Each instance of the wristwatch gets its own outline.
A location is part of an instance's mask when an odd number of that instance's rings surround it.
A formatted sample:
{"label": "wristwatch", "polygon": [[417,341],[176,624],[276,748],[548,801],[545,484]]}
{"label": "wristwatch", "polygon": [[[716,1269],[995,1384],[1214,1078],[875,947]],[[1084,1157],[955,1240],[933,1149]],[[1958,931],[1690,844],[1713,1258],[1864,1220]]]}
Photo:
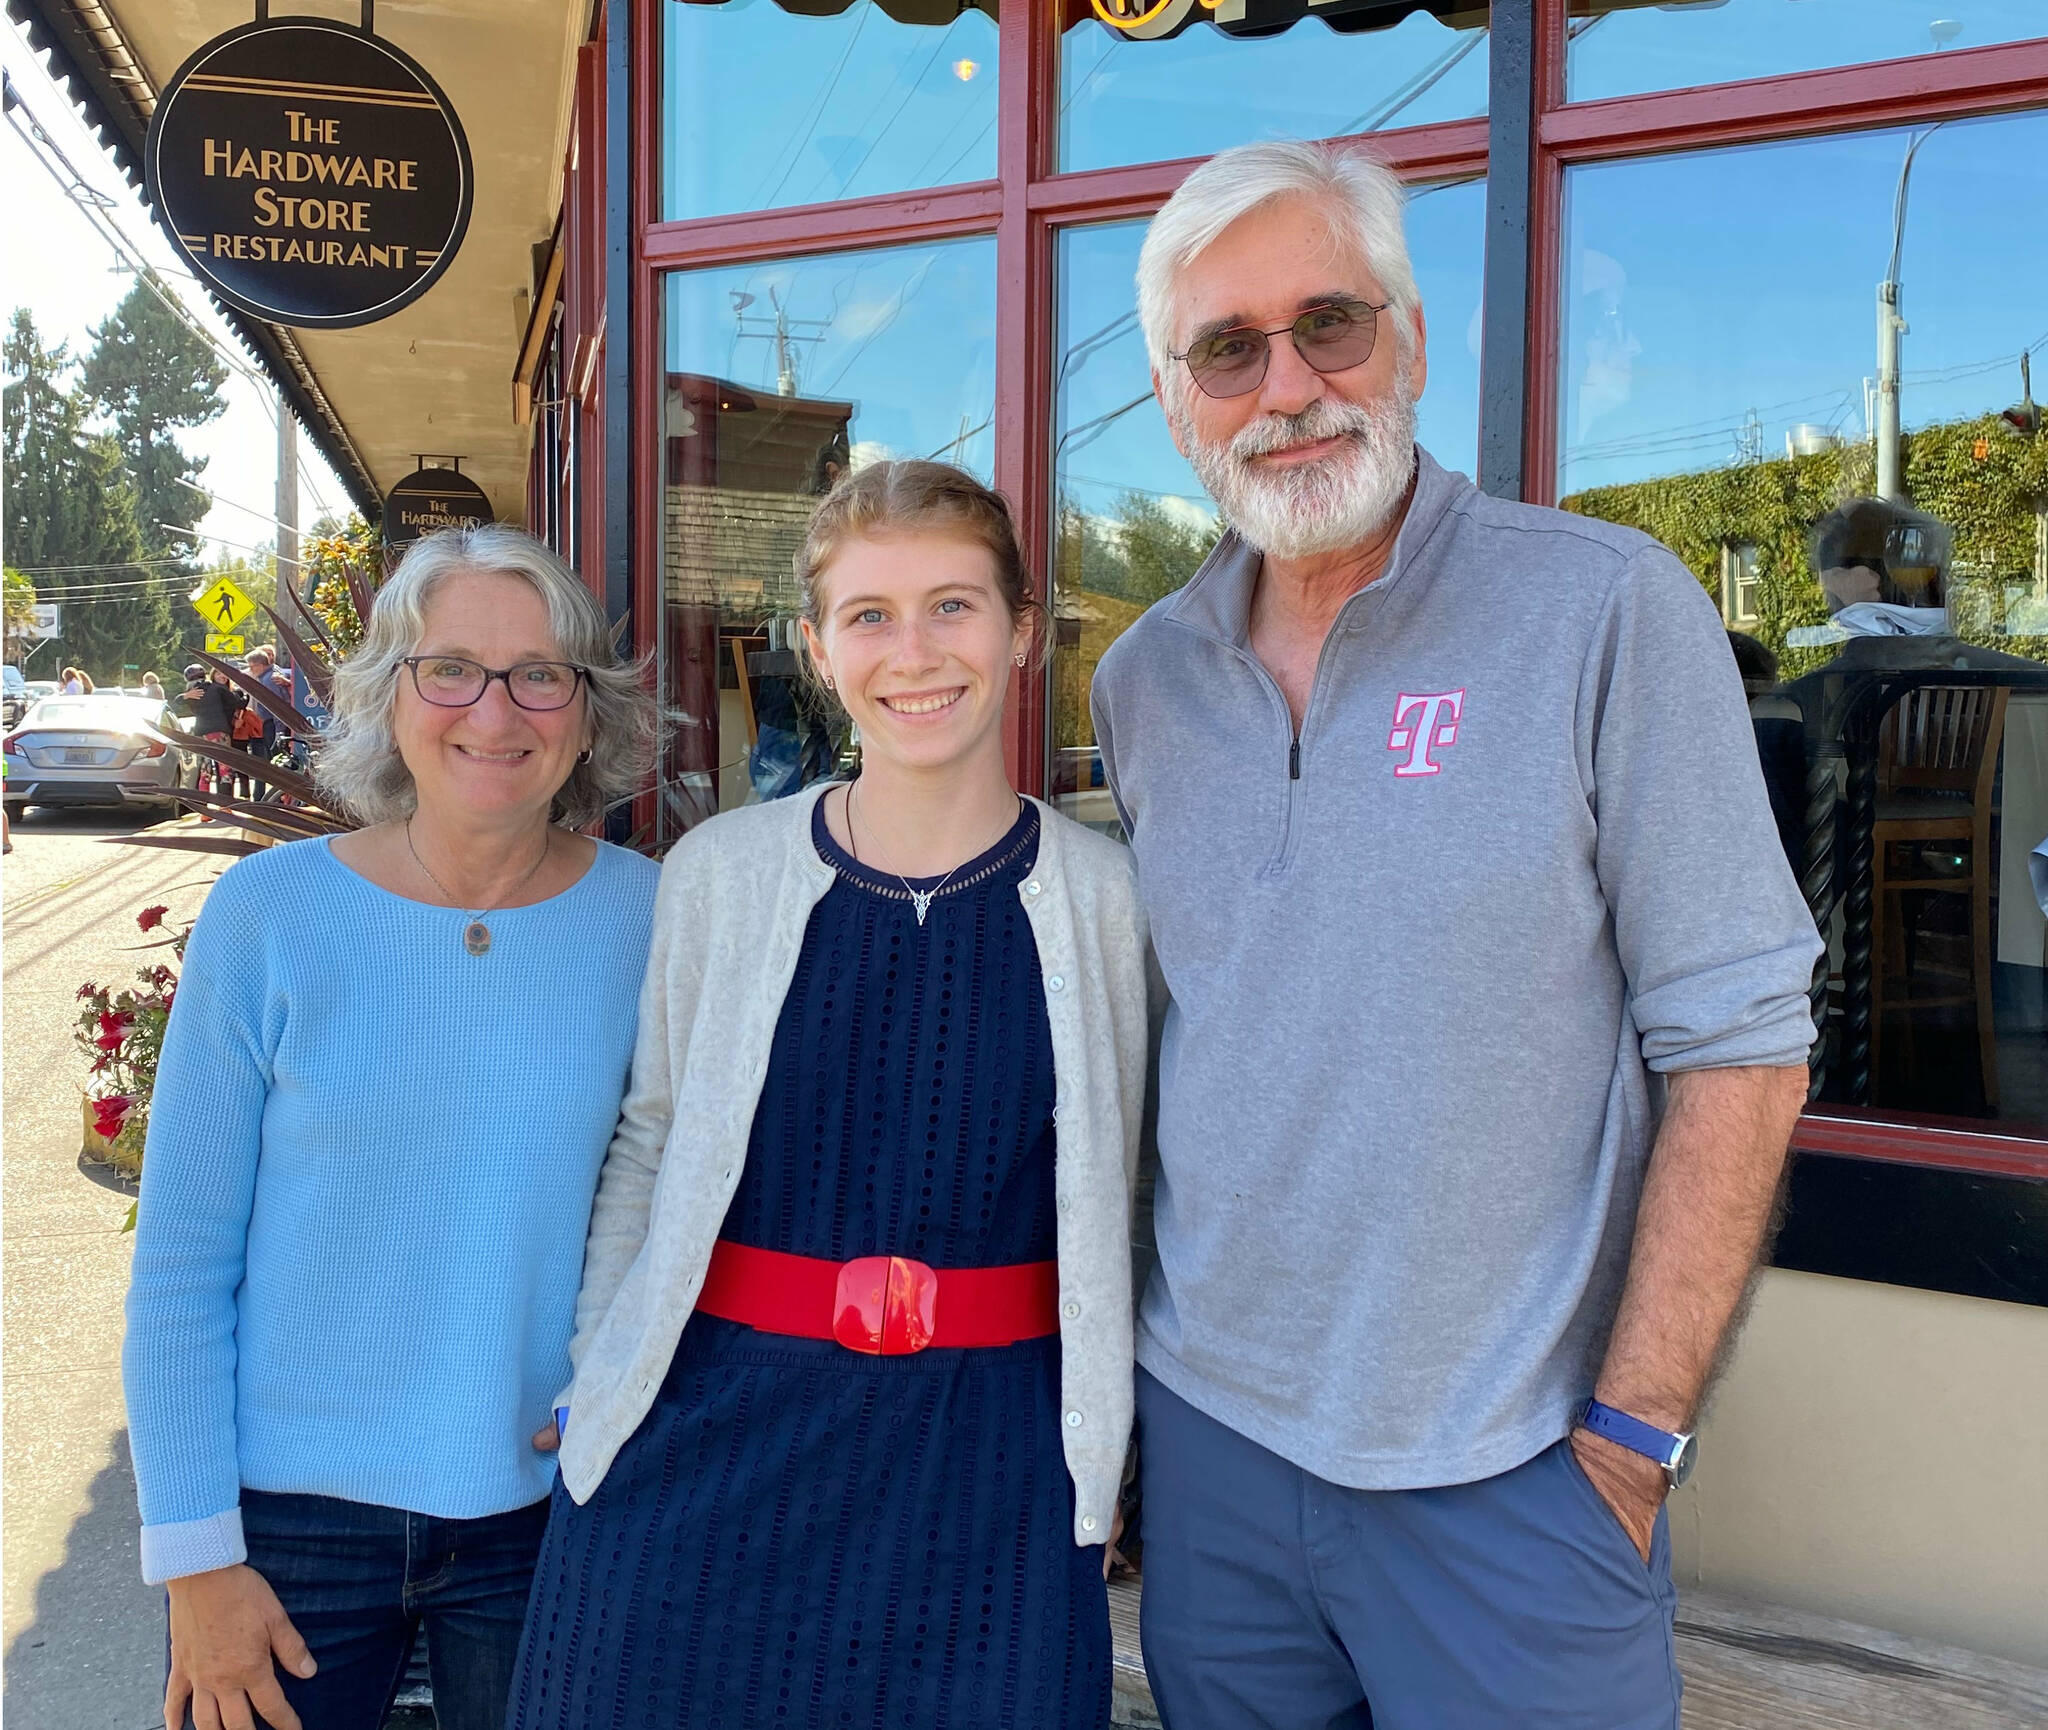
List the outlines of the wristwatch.
{"label": "wristwatch", "polygon": [[1687,1482],[1696,1464],[1698,1448],[1695,1433],[1669,1433],[1595,1399],[1588,1400],[1579,1417],[1579,1427],[1657,1462],[1663,1469],[1669,1486],[1675,1488]]}

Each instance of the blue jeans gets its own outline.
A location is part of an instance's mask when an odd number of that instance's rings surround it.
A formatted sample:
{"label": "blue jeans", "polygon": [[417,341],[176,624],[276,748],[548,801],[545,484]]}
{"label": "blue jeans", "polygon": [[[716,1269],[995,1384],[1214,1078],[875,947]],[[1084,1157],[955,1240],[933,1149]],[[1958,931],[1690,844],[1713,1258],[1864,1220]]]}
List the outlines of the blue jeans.
{"label": "blue jeans", "polygon": [[544,1500],[512,1512],[475,1519],[446,1519],[317,1495],[269,1493],[243,1489],[242,1514],[249,1564],[267,1580],[318,1663],[318,1673],[307,1681],[278,1670],[284,1694],[307,1730],[376,1730],[384,1723],[422,1623],[427,1627],[429,1660],[438,1730],[502,1730],[514,1664],[549,1504]]}
{"label": "blue jeans", "polygon": [[1372,1492],[1335,1485],[1311,1475],[1197,1410],[1141,1369],[1136,1383],[1144,1487],[1142,1649],[1156,1699],[1167,1730],[1679,1730],[1680,1711],[1666,1517],[1660,1512],[1648,1564],[1561,1441],[1495,1478],[1437,1488]]}

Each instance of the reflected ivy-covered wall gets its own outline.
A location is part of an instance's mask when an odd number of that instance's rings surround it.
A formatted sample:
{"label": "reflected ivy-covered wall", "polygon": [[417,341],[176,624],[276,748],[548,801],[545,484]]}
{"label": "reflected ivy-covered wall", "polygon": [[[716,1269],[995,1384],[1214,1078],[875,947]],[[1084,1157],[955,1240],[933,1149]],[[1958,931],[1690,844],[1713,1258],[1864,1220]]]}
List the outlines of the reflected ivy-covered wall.
{"label": "reflected ivy-covered wall", "polygon": [[[1790,680],[1834,658],[1833,644],[1788,649],[1785,636],[1795,627],[1825,623],[1829,613],[1809,559],[1808,542],[1813,525],[1836,505],[1874,491],[1874,453],[1868,444],[1855,444],[1797,457],[1748,463],[1584,491],[1559,501],[1567,511],[1642,529],[1670,547],[1721,606],[1723,547],[1747,542],[1757,547],[1757,637],[1781,657],[1781,677]],[[1904,479],[1912,505],[1946,523],[1955,537],[1955,570],[1987,577],[1999,597],[1991,618],[2001,624],[2004,586],[2024,582],[2040,587],[2044,580],[2041,515],[2048,506],[2048,435],[2018,436],[1994,414],[1930,427],[1904,435]],[[2008,652],[2048,661],[2048,635],[2014,636],[1988,632],[1980,640]]]}

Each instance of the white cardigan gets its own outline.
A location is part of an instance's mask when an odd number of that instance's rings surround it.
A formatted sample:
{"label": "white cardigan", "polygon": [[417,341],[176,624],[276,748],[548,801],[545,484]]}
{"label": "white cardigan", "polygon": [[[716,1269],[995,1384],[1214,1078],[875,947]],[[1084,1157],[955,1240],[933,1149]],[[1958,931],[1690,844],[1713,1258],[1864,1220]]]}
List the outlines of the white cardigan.
{"label": "white cardigan", "polygon": [[[670,852],[662,871],[630,1085],[595,1197],[571,1354],[575,1369],[559,1466],[570,1494],[585,1503],[655,1402],[739,1180],[778,1022],[812,911],[837,878],[812,841],[817,786],[797,796],[724,814],[695,828]],[[1108,1538],[1133,1417],[1133,1339],[1129,1217],[1147,1075],[1146,930],[1128,850],[1039,804],[1041,831],[1034,871],[1018,890],[1038,949],[1056,1070],[1056,1183],[1064,1455],[1076,1490],[1075,1543],[1097,1545]]]}

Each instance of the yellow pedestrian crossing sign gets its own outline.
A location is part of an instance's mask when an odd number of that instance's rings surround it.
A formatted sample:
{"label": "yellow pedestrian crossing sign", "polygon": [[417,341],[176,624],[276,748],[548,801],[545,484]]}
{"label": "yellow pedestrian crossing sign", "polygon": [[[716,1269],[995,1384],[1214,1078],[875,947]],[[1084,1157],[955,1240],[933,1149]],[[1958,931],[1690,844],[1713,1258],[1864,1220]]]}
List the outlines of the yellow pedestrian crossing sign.
{"label": "yellow pedestrian crossing sign", "polygon": [[242,635],[208,632],[206,636],[205,649],[208,654],[225,657],[238,656],[245,652],[245,639]]}
{"label": "yellow pedestrian crossing sign", "polygon": [[255,611],[254,602],[228,577],[224,575],[191,596],[191,603],[205,621],[211,633],[230,633]]}

